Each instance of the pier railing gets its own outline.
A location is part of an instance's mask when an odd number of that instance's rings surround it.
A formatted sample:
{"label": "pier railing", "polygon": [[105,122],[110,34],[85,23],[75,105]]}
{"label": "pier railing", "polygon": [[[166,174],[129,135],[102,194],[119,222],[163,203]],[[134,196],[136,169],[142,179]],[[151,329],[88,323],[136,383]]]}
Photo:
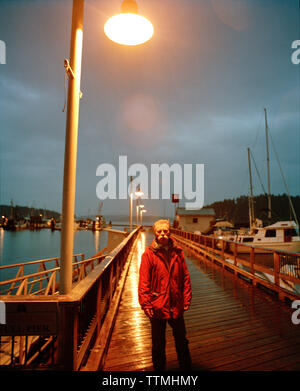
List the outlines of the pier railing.
{"label": "pier railing", "polygon": [[199,255],[204,259],[212,262],[221,266],[255,285],[260,285],[276,293],[279,299],[283,300],[287,299],[292,300],[299,299],[300,295],[300,254],[269,249],[264,249],[265,253],[261,255],[261,248],[254,245],[250,245],[223,239],[216,237],[197,234],[176,229],[171,229],[172,235],[180,242],[197,255]]}
{"label": "pier railing", "polygon": [[[0,281],[0,295],[42,295],[57,294],[59,287],[60,257],[46,259],[26,262],[10,265],[0,266],[0,274],[7,274],[9,270],[11,275],[15,275],[15,277],[10,278]],[[100,254],[97,255],[88,259],[84,259],[84,253],[73,255],[73,283],[78,282],[86,276],[105,256]]]}
{"label": "pier railing", "polygon": [[[19,295],[8,294],[0,296],[0,300],[5,303],[6,313],[6,324],[0,324],[0,367],[29,368],[42,367],[48,369],[79,370],[89,367],[89,357],[94,354],[97,358],[92,360],[99,367],[105,354],[106,348],[119,301],[128,265],[129,253],[139,231],[139,227],[131,233],[108,255],[74,262],[74,274],[78,276],[69,295],[60,295],[54,290],[37,294],[30,294],[19,287]],[[89,264],[90,269],[89,273],[85,273]],[[52,270],[52,274],[58,271]]]}

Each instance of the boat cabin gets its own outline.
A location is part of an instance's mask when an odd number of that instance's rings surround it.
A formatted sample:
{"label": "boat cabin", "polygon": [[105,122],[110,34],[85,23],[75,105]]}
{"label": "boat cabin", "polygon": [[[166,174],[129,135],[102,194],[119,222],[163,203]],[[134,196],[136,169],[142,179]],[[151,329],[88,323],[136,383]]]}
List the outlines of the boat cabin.
{"label": "boat cabin", "polygon": [[297,232],[297,225],[292,221],[282,221],[276,223],[272,225],[261,228],[255,228],[252,235],[239,235],[238,241],[242,243],[254,243],[265,242],[269,243],[278,242],[290,242],[296,240],[300,240]]}

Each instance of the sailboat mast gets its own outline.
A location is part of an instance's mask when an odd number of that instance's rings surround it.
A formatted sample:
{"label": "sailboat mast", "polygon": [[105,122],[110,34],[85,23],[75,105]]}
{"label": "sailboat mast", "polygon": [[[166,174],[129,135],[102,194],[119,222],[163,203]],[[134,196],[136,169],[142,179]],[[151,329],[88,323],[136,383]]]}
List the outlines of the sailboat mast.
{"label": "sailboat mast", "polygon": [[254,214],[253,199],[253,195],[252,176],[251,167],[250,152],[250,148],[247,148],[248,152],[248,162],[249,172],[250,184],[250,188],[249,207],[249,220],[250,228],[251,230],[254,220]]}
{"label": "sailboat mast", "polygon": [[267,162],[267,168],[268,186],[268,218],[270,221],[272,216],[271,211],[271,203],[270,184],[270,171],[269,156],[269,152],[268,133],[268,128],[267,117],[267,113],[266,108],[264,108],[265,118],[265,126],[266,140],[266,144]]}

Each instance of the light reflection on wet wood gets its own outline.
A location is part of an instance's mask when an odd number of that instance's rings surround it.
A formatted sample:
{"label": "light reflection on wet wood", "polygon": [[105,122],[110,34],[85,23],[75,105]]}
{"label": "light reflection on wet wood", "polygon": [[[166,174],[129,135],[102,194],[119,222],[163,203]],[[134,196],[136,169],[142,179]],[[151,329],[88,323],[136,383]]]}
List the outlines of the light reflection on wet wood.
{"label": "light reflection on wet wood", "polygon": [[[235,277],[229,272],[190,256],[185,250],[187,264],[189,269],[192,283],[193,296],[191,308],[185,314],[185,318],[189,343],[193,364],[193,370],[300,370],[300,325],[293,325],[291,319],[292,310],[286,304],[282,303],[244,281]],[[152,370],[151,345],[151,333],[149,320],[140,308],[137,301],[138,271],[139,257],[145,248],[140,244],[131,263],[104,367],[103,371],[124,370],[143,371]],[[167,325],[167,370],[178,370],[175,347],[171,330]],[[144,246],[149,245],[154,235],[146,231],[143,241]]]}

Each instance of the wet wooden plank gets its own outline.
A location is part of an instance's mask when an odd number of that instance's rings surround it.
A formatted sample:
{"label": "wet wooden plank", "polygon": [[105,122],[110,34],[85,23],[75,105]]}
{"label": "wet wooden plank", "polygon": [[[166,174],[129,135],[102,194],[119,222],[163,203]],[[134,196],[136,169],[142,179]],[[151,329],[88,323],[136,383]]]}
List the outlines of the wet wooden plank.
{"label": "wet wooden plank", "polygon": [[[190,349],[194,370],[300,370],[300,326],[293,325],[291,321],[292,310],[287,305],[268,295],[259,289],[236,277],[231,273],[207,262],[201,261],[185,251],[187,263],[191,277],[193,296],[191,308],[185,314],[185,318]],[[140,240],[139,250],[136,254],[131,263],[110,344],[103,370],[135,370],[139,371],[152,370],[150,322],[139,306],[137,293],[140,256],[145,248],[141,246],[150,244],[153,237],[150,233],[144,233]],[[176,353],[171,329],[167,325],[167,342],[166,346],[167,360],[167,370],[178,370]]]}

